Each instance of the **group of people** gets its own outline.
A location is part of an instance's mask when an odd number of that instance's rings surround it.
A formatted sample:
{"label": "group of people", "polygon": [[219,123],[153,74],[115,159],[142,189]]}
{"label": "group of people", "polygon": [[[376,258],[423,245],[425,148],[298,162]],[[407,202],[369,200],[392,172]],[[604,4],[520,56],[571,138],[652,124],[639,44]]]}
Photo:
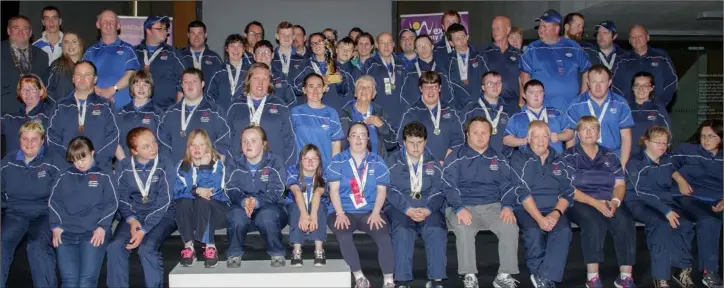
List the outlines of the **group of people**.
{"label": "group of people", "polygon": [[4,286],[16,248],[25,235],[35,287],[57,286],[56,267],[63,287],[95,287],[105,258],[108,287],[129,287],[129,254],[137,248],[147,287],[164,286],[162,244],[176,230],[184,244],[180,257],[182,266],[193,266],[201,249],[204,267],[215,267],[219,260],[213,232],[226,227],[229,246],[225,253],[227,268],[241,268],[246,234],[259,230],[274,268],[288,265],[282,230],[289,224],[290,266],[303,267],[302,248],[307,240],[314,242],[314,267],[327,264],[324,246],[329,226],[358,287],[371,287],[362,269],[352,233],[362,231],[375,240],[384,287],[408,287],[412,274],[414,240],[422,236],[427,259],[427,287],[442,287],[446,278],[447,231],[455,233],[458,268],[464,287],[478,287],[475,235],[485,229],[497,235],[500,267],[492,285],[498,288],[517,287],[518,243],[522,237],[533,287],[553,287],[562,280],[572,233],[571,222],[579,226],[588,287],[604,287],[598,274],[607,232],[613,236],[620,271],[615,287],[637,287],[631,274],[636,257],[635,221],[644,223],[655,287],[669,287],[671,279],[684,288],[694,287],[692,244],[696,235],[703,285],[722,288],[719,263],[722,216],[722,120],[704,120],[690,140],[670,152],[671,134],[666,108],[676,91],[676,73],[664,51],[648,47],[648,33],[643,25],[630,28],[631,52],[615,46],[616,26],[608,20],[595,26],[597,44],[582,43],[583,15],[573,13],[564,17],[551,9],[535,20],[539,37],[523,51],[512,44],[520,39],[507,16],[493,18],[493,44],[480,51],[468,43],[468,33],[455,10],[441,16],[446,36],[438,43],[409,29],[399,32],[401,53],[395,53],[395,38],[389,32],[373,36],[356,27],[340,41],[332,29],[307,36],[303,26],[282,22],[275,28],[276,48],[264,38],[263,24],[252,20],[241,33],[226,37],[223,58],[207,47],[205,23],[196,20],[187,26],[189,45],[180,51],[166,44],[170,18],[151,16],[144,22],[145,40],[135,48],[118,38],[118,15],[107,9],[96,17],[101,40],[83,52],[83,42],[73,32],[61,32],[60,10],[51,6],[42,9],[44,34],[32,47],[30,19],[22,15],[9,19],[9,41],[3,43],[13,61],[1,76],[18,84],[2,92],[2,128],[7,154],[2,161],[2,262]]}

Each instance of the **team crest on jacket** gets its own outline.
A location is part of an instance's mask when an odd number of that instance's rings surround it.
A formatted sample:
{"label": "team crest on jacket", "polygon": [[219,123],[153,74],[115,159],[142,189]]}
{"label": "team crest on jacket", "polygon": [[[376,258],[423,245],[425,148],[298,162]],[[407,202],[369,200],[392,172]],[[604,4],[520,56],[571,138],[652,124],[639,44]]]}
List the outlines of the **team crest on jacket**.
{"label": "team crest on jacket", "polygon": [[492,171],[497,171],[499,167],[498,168],[497,160],[495,159],[491,159],[490,164],[489,170],[490,169]]}
{"label": "team crest on jacket", "polygon": [[617,109],[614,107],[613,107],[609,109],[610,113],[615,114],[617,113]]}
{"label": "team crest on jacket", "polygon": [[88,183],[88,187],[97,187],[99,183],[97,180],[97,176],[95,175],[90,175],[89,177],[90,179]]}
{"label": "team crest on jacket", "polygon": [[556,162],[553,166],[553,172],[552,170],[553,175],[558,176],[560,176],[562,173],[560,169],[559,168],[558,162],[557,164]]}
{"label": "team crest on jacket", "polygon": [[547,111],[547,114],[548,118],[556,118],[555,112],[554,114],[552,111]]}
{"label": "team crest on jacket", "polygon": [[573,54],[569,52],[565,54],[565,56],[570,58],[571,56],[572,58]]}
{"label": "team crest on jacket", "polygon": [[478,61],[476,60],[478,59],[472,59],[471,62],[471,64],[473,68],[477,68],[479,65]]}
{"label": "team crest on jacket", "polygon": [[208,111],[204,111],[201,116],[200,120],[202,123],[206,123],[210,121],[210,119]]}
{"label": "team crest on jacket", "polygon": [[647,118],[647,119],[651,121],[655,121],[657,117],[656,116],[656,112],[652,112],[654,111],[650,112]]}
{"label": "team crest on jacket", "polygon": [[262,171],[260,179],[260,181],[264,182],[268,182],[269,178],[269,172],[268,168],[264,168]]}
{"label": "team crest on jacket", "polygon": [[97,116],[101,115],[100,105],[99,104],[95,104],[93,107],[92,114],[93,116]]}
{"label": "team crest on jacket", "polygon": [[325,130],[328,130],[329,128],[329,123],[328,119],[322,119],[322,123],[321,128]]}
{"label": "team crest on jacket", "polygon": [[435,175],[434,174],[434,166],[432,162],[429,162],[426,166],[425,170],[425,174],[429,176]]}
{"label": "team crest on jacket", "polygon": [[603,161],[604,159],[604,164],[606,167],[610,167],[610,161],[609,163],[608,159],[609,161],[608,156],[604,156]]}
{"label": "team crest on jacket", "polygon": [[275,82],[274,86],[276,87],[274,88],[281,88],[282,86],[281,79],[276,79]]}
{"label": "team crest on jacket", "polygon": [[40,168],[41,170],[38,172],[37,177],[38,178],[43,178],[47,176],[46,165],[47,164],[43,164]]}
{"label": "team crest on jacket", "polygon": [[516,62],[517,60],[517,58],[515,56],[511,56],[510,59],[512,62]]}
{"label": "team crest on jacket", "polygon": [[443,111],[443,113],[442,118],[446,119],[450,119],[451,117],[451,113],[448,111]]}
{"label": "team crest on jacket", "polygon": [[118,54],[116,55],[123,55],[123,47],[119,47],[116,53]]}
{"label": "team crest on jacket", "polygon": [[659,65],[659,63],[655,61],[653,61],[652,63],[651,61],[651,66],[654,67],[658,67]]}
{"label": "team crest on jacket", "polygon": [[270,109],[269,108],[269,113],[273,114],[277,114],[278,112],[277,105],[272,105]]}
{"label": "team crest on jacket", "polygon": [[167,51],[162,51],[160,56],[160,60],[164,60],[164,61],[168,59],[168,55]]}
{"label": "team crest on jacket", "polygon": [[146,114],[142,120],[142,124],[149,125],[151,121],[151,116],[150,114]]}
{"label": "team crest on jacket", "polygon": [[300,67],[300,65],[299,64],[295,64],[294,67],[295,69],[299,69]]}
{"label": "team crest on jacket", "polygon": [[212,65],[212,61],[207,59],[205,62],[206,65]]}

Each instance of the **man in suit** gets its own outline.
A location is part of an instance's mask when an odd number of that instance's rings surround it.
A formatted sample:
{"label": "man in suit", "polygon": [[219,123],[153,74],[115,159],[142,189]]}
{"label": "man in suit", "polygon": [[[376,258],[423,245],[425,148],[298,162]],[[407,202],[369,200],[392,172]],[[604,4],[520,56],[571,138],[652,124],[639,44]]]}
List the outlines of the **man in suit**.
{"label": "man in suit", "polygon": [[0,100],[3,114],[19,109],[22,105],[17,99],[16,85],[21,76],[27,74],[35,74],[43,79],[47,79],[47,73],[49,60],[47,54],[41,49],[31,45],[29,41],[32,35],[32,28],[30,19],[25,16],[20,15],[9,18],[7,31],[9,38],[1,43],[0,51],[1,51],[0,59],[2,70],[1,79],[2,87]]}

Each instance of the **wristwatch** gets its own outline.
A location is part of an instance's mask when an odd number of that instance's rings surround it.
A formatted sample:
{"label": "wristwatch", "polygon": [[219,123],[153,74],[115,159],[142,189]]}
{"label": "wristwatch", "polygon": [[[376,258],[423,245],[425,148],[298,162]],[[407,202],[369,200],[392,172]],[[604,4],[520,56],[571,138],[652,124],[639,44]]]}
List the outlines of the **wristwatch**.
{"label": "wristwatch", "polygon": [[620,207],[621,203],[621,200],[615,197],[611,200],[611,202],[615,201],[617,202],[617,206],[616,206],[617,208]]}

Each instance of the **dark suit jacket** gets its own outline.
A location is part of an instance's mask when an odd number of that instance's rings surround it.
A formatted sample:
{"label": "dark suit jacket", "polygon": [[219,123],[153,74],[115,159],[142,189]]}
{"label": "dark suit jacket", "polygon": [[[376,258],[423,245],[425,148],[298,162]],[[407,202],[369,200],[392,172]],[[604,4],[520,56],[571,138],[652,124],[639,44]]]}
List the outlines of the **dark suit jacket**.
{"label": "dark suit jacket", "polygon": [[[0,43],[0,63],[1,67],[0,74],[0,81],[2,88],[0,98],[3,114],[18,110],[23,105],[16,99],[17,89],[17,83],[20,77],[20,70],[14,63],[10,44],[7,40]],[[31,72],[41,78],[46,85],[48,74],[48,55],[42,50],[30,44]]]}

